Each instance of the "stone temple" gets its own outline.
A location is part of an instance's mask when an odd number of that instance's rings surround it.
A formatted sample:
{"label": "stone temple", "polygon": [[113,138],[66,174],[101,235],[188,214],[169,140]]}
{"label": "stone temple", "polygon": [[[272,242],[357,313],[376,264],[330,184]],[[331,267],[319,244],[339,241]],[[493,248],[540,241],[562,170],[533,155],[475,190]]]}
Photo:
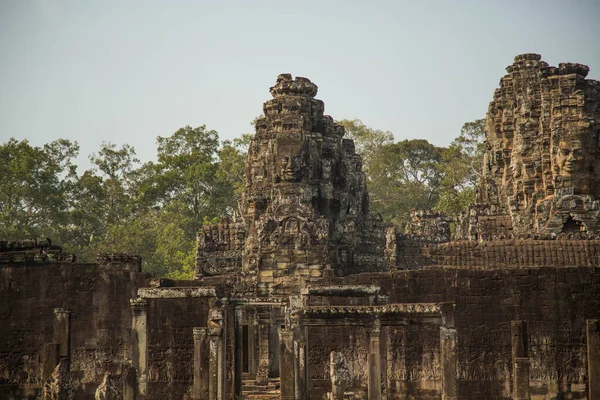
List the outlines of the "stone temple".
{"label": "stone temple", "polygon": [[195,280],[185,281],[156,279],[142,271],[139,257],[102,255],[96,264],[79,264],[48,240],[0,241],[0,399],[194,399],[198,400],[445,399],[600,399],[600,82],[585,79],[589,67],[578,64],[547,65],[536,53],[517,56],[495,93],[486,118],[486,153],[476,203],[455,219],[429,211],[415,211],[406,232],[400,233],[371,211],[361,160],[341,126],[324,113],[324,103],[316,98],[317,86],[305,78],[280,75],[272,89],[248,152],[245,189],[235,214],[198,233]]}

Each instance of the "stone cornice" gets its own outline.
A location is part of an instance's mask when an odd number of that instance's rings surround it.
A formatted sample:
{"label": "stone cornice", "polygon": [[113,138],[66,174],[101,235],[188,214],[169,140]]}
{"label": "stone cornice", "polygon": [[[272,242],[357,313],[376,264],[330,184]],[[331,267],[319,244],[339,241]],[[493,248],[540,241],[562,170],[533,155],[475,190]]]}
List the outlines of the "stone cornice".
{"label": "stone cornice", "polygon": [[306,314],[385,314],[393,313],[408,314],[441,314],[441,308],[439,304],[435,303],[395,303],[395,304],[371,306],[306,306],[295,311],[295,313]]}
{"label": "stone cornice", "polygon": [[176,298],[183,298],[192,297],[196,298],[201,297],[216,297],[216,291],[214,287],[171,287],[149,288],[138,288],[138,297],[147,299]]}

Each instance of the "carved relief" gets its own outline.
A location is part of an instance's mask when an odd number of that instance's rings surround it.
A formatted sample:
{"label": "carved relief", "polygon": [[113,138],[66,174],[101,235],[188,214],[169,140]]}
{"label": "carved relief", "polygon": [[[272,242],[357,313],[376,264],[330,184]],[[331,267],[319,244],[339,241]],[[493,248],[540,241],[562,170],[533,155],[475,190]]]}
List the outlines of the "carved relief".
{"label": "carved relief", "polygon": [[[265,116],[256,121],[256,133],[249,147],[246,169],[246,187],[240,202],[240,219],[243,223],[244,241],[242,247],[232,247],[231,238],[238,236],[240,222],[236,219],[235,230],[225,229],[223,233],[214,227],[205,227],[206,234],[198,243],[197,270],[197,276],[235,273],[237,268],[249,274],[257,274],[262,288],[261,295],[268,295],[274,286],[299,289],[301,281],[321,278],[325,269],[333,269],[342,275],[357,271],[380,270],[385,268],[383,253],[385,245],[384,228],[380,220],[369,216],[365,180],[360,157],[356,154],[351,140],[342,138],[344,131],[331,117],[323,115],[323,102],[314,98],[317,92],[317,86],[305,78],[282,74],[271,89],[272,99],[264,103],[263,111]],[[223,225],[231,226],[231,222],[224,221]]]}
{"label": "carved relief", "polygon": [[[600,174],[600,154],[599,147],[600,125],[600,83],[585,79],[589,69],[585,65],[564,63],[552,68],[536,54],[524,54],[516,57],[514,63],[506,69],[508,74],[503,77],[488,110],[485,127],[487,150],[483,167],[481,184],[478,190],[478,204],[472,208],[477,215],[469,221],[462,217],[457,237],[490,241],[495,231],[483,229],[473,234],[466,226],[479,223],[480,210],[486,205],[489,215],[509,215],[512,223],[508,235],[516,237],[531,233],[556,236],[565,231],[565,225],[570,219],[576,222],[581,232],[594,235],[600,232],[598,207]],[[576,210],[570,202],[562,201],[566,196],[580,196],[581,208]]]}

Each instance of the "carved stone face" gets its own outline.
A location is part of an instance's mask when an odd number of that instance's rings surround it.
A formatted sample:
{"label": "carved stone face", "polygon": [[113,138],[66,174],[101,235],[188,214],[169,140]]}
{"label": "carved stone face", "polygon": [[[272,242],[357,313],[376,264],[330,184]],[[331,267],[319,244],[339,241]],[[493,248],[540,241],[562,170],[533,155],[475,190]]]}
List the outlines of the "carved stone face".
{"label": "carved stone face", "polygon": [[290,156],[286,155],[282,157],[281,166],[281,179],[284,181],[293,181],[296,175],[295,171],[294,158]]}
{"label": "carved stone face", "polygon": [[279,143],[277,151],[276,172],[280,181],[289,182],[298,182],[302,177],[302,156],[303,148],[302,143],[287,143]]}
{"label": "carved stone face", "polygon": [[557,151],[556,158],[556,162],[559,169],[559,174],[562,176],[570,176],[583,170],[585,162],[584,155],[585,152],[584,147],[580,140],[573,140],[571,141],[560,141]]}
{"label": "carved stone face", "polygon": [[523,166],[522,161],[520,157],[512,157],[510,167],[510,171],[513,178],[514,179],[520,178],[522,176],[522,172]]}

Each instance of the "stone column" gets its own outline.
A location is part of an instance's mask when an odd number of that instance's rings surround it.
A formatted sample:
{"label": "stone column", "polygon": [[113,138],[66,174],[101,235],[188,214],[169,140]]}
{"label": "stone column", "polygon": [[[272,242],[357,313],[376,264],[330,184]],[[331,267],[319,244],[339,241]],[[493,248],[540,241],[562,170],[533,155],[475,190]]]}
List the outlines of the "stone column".
{"label": "stone column", "polygon": [[511,321],[511,333],[512,351],[511,353],[513,369],[513,400],[530,399],[529,388],[529,369],[528,346],[527,323],[526,321]]}
{"label": "stone column", "polygon": [[248,333],[248,368],[249,376],[255,378],[256,374],[258,361],[257,354],[257,348],[258,330],[256,322],[254,316],[249,318]]}
{"label": "stone column", "polygon": [[240,305],[235,308],[235,329],[236,335],[235,340],[234,363],[234,391],[235,395],[241,395],[242,380],[243,366],[243,358],[244,344],[243,325],[242,323],[243,313]]}
{"label": "stone column", "polygon": [[289,329],[281,328],[278,330],[279,344],[279,364],[280,386],[280,396],[281,400],[295,400],[295,382],[294,363],[295,359],[294,354],[294,348],[293,331]]}
{"label": "stone column", "polygon": [[587,320],[586,326],[587,336],[587,350],[588,372],[589,400],[600,400],[600,320],[593,319],[595,320]]}
{"label": "stone column", "polygon": [[269,378],[270,362],[269,346],[270,336],[270,330],[271,328],[269,318],[259,318],[258,331],[258,367],[256,377],[257,384],[266,384]]}
{"label": "stone column", "polygon": [[219,327],[209,328],[209,373],[208,396],[208,400],[218,400],[220,376],[220,367],[219,363],[220,359],[221,339],[222,329]]}
{"label": "stone column", "polygon": [[41,377],[44,383],[52,374],[55,368],[59,361],[59,357],[60,347],[58,343],[45,343],[42,356]]}
{"label": "stone column", "polygon": [[122,378],[123,400],[136,400],[137,394],[137,385],[136,370],[132,365],[128,365],[123,367]]}
{"label": "stone column", "polygon": [[145,396],[147,391],[148,356],[148,349],[147,332],[148,328],[147,324],[148,304],[146,299],[140,298],[130,299],[130,305],[132,312],[132,365],[137,369],[138,391],[140,395]]}
{"label": "stone column", "polygon": [[299,361],[300,352],[299,354],[300,346],[299,341],[297,337],[297,332],[295,332],[293,343],[294,349],[293,347],[294,357],[294,400],[300,400],[300,369]]}
{"label": "stone column", "polygon": [[298,328],[298,344],[297,367],[297,372],[296,394],[297,400],[308,400],[308,366],[307,361],[308,347],[308,326]]}
{"label": "stone column", "polygon": [[456,352],[457,338],[457,334],[456,329],[442,326],[440,330],[441,360],[442,372],[442,400],[457,400],[457,356]]}
{"label": "stone column", "polygon": [[513,400],[530,400],[529,372],[529,358],[523,357],[517,357],[513,365]]}
{"label": "stone column", "polygon": [[368,369],[368,400],[381,400],[381,367],[380,344],[380,339],[381,325],[379,319],[376,319],[368,330],[369,342]]}
{"label": "stone column", "polygon": [[194,352],[193,356],[194,364],[192,400],[203,400],[208,398],[209,376],[209,357],[208,328],[204,327],[193,327],[194,348]]}
{"label": "stone column", "polygon": [[59,348],[58,353],[58,358],[66,358],[68,361],[70,357],[70,310],[63,308],[55,308],[54,310],[53,342],[58,343]]}

